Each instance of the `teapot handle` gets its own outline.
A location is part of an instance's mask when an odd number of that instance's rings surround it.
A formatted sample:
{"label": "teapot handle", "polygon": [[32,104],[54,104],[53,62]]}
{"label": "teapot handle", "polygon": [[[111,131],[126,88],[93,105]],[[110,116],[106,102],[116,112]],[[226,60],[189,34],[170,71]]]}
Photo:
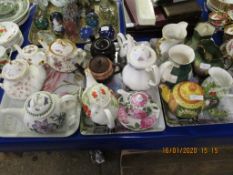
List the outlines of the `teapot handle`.
{"label": "teapot handle", "polygon": [[19,45],[15,44],[14,45],[15,50],[16,49],[19,54],[23,56],[23,52]]}
{"label": "teapot handle", "polygon": [[148,72],[152,72],[153,76],[153,79],[155,80],[150,80],[149,83],[149,85],[154,87],[158,85],[160,82],[160,72],[158,67],[156,66],[158,65],[154,65],[152,66],[148,69],[145,70]]}
{"label": "teapot handle", "polygon": [[168,61],[164,62],[164,63],[160,65],[159,72],[160,70],[161,80],[162,82],[166,82],[167,81],[172,83],[176,83],[178,78],[177,76],[173,75],[168,71],[171,70],[172,70],[175,65],[174,63],[170,61]]}
{"label": "teapot handle", "polygon": [[[65,111],[69,111],[67,110],[74,108],[77,104],[78,101],[76,96],[74,95],[65,95],[61,97],[60,101],[61,109]],[[73,104],[70,104],[71,103]]]}
{"label": "teapot handle", "polygon": [[115,119],[109,109],[104,109],[104,111],[108,121],[108,124],[107,125],[109,129],[113,129],[115,126]]}
{"label": "teapot handle", "polygon": [[121,33],[118,33],[117,36],[117,40],[120,47],[120,48],[123,47],[123,44],[126,40],[125,36]]}

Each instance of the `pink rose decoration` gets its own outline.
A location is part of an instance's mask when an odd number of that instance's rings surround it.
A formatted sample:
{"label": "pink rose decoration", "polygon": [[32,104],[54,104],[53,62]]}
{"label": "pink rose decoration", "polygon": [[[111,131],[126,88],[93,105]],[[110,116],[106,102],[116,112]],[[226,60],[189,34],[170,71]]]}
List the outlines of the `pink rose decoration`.
{"label": "pink rose decoration", "polygon": [[132,117],[139,119],[143,119],[147,117],[148,116],[146,112],[142,110],[138,109],[135,109],[131,112],[133,112]]}
{"label": "pink rose decoration", "polygon": [[136,94],[132,95],[131,99],[131,103],[134,105],[138,107],[142,107],[145,106],[146,102],[147,104],[148,99],[148,95],[147,94],[142,92],[137,92],[139,93],[134,93]]}
{"label": "pink rose decoration", "polygon": [[120,106],[120,107],[117,114],[119,120],[123,123],[128,124],[129,123],[128,120],[128,116],[126,110],[124,106]]}
{"label": "pink rose decoration", "polygon": [[156,121],[156,117],[154,116],[150,116],[152,117],[148,117],[141,120],[141,128],[143,129],[147,129],[153,127],[153,125],[154,125]]}

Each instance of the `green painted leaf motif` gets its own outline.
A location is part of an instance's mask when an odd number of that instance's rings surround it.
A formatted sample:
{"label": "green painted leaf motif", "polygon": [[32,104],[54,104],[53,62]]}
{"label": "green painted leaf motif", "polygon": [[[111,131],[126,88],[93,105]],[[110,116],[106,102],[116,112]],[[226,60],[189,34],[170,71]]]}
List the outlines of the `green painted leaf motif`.
{"label": "green painted leaf motif", "polygon": [[149,115],[153,112],[152,111],[151,107],[146,107],[145,110],[148,115]]}
{"label": "green painted leaf motif", "polygon": [[140,128],[140,124],[139,123],[135,123],[135,127],[136,129]]}

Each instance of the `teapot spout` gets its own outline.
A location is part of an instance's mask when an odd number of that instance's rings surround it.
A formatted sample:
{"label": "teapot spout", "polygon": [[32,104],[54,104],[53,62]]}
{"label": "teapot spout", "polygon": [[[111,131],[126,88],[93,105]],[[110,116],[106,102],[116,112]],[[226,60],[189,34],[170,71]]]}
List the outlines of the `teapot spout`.
{"label": "teapot spout", "polygon": [[104,111],[108,121],[108,124],[107,125],[109,129],[111,129],[115,128],[115,119],[113,115],[112,114],[109,109],[104,109]]}
{"label": "teapot spout", "polygon": [[165,84],[161,84],[159,87],[161,91],[161,95],[163,99],[166,103],[168,103],[171,95],[171,91],[169,87]]}
{"label": "teapot spout", "polygon": [[93,85],[97,83],[93,76],[92,76],[91,72],[89,68],[87,68],[86,70],[85,68],[86,82],[86,88],[92,87]]}

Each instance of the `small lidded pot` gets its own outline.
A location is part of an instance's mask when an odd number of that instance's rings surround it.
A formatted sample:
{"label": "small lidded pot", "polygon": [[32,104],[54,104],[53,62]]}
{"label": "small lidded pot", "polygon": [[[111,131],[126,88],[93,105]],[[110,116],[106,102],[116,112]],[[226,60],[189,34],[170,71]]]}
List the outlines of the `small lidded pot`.
{"label": "small lidded pot", "polygon": [[112,61],[108,58],[104,56],[96,56],[90,61],[89,65],[89,69],[90,69],[92,74],[96,80],[101,82],[102,81],[109,79],[113,74],[116,74],[120,72],[121,71],[121,67],[117,64],[116,63],[112,63]]}
{"label": "small lidded pot", "polygon": [[114,61],[115,57],[115,51],[116,51],[114,43],[108,38],[104,37],[99,37],[101,38],[93,39],[92,38],[91,53],[91,54],[93,57],[101,55],[101,56],[105,56],[109,58],[113,61]]}
{"label": "small lidded pot", "polygon": [[155,102],[153,102],[151,98],[146,92],[142,91],[137,91],[127,92],[121,89],[117,91],[119,92],[118,93],[122,95],[119,99],[120,107],[117,114],[118,120],[123,126],[131,130],[137,131],[149,129],[153,127],[158,121],[160,110],[158,106]]}

